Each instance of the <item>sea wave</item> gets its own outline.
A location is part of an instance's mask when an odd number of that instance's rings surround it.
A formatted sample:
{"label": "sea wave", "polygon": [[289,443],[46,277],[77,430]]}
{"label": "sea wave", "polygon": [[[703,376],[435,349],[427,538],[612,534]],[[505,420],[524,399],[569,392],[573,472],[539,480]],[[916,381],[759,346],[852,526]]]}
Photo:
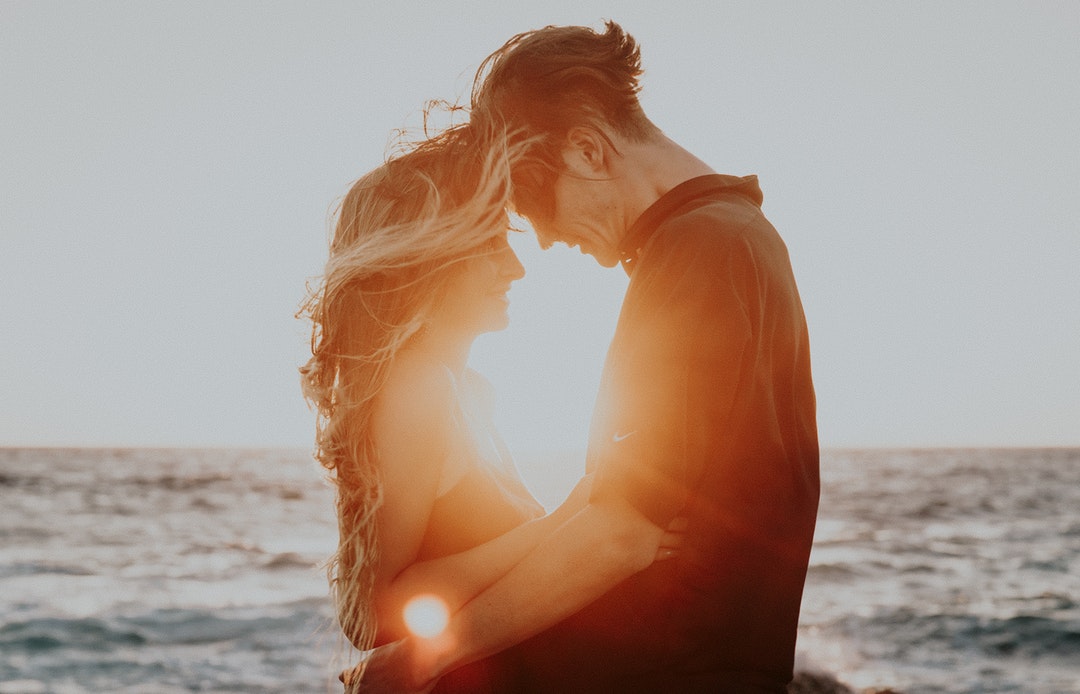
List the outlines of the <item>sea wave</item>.
{"label": "sea wave", "polygon": [[39,618],[26,621],[15,621],[0,626],[0,650],[8,654],[23,653],[31,654],[39,652],[62,649],[66,650],[107,652],[117,646],[136,646],[145,644],[147,640],[138,630],[111,620],[92,618],[79,619]]}
{"label": "sea wave", "polygon": [[[0,670],[0,694],[50,692],[148,694],[340,691],[332,659],[341,646],[322,564],[332,552],[337,535],[332,490],[307,451],[0,449]],[[800,622],[799,648],[803,661],[850,684],[853,691],[895,689],[909,694],[991,692],[1014,694],[1060,694],[1080,687],[1080,450],[825,451],[822,460],[822,500]]]}
{"label": "sea wave", "polygon": [[1012,656],[1031,660],[1053,655],[1080,660],[1080,620],[1062,619],[1041,616],[1021,615],[1005,618],[989,618],[966,614],[920,614],[913,609],[879,611],[868,617],[851,615],[837,621],[838,630],[852,637],[867,639],[883,645],[877,652],[883,658],[900,658],[913,648],[938,654],[935,659],[947,658],[949,653],[959,660],[977,654],[993,658]]}
{"label": "sea wave", "polygon": [[60,564],[51,561],[29,562],[19,562],[0,564],[0,579],[47,574],[73,576],[84,576],[93,575],[93,571],[81,566]]}

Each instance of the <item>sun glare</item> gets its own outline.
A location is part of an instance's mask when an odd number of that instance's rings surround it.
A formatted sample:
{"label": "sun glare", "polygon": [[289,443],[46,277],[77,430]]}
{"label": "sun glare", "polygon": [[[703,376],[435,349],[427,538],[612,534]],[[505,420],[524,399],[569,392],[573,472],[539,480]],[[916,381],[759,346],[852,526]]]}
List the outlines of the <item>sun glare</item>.
{"label": "sun glare", "polygon": [[449,621],[449,609],[443,600],[435,595],[426,594],[414,597],[407,603],[404,609],[404,620],[406,625],[413,634],[422,638],[433,638],[441,634],[447,626]]}

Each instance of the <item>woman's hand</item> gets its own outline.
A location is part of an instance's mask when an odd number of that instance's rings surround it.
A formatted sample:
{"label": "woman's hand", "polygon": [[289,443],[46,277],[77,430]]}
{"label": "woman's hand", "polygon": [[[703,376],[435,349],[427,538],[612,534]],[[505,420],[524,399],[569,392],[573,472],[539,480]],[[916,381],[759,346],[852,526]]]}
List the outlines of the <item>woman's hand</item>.
{"label": "woman's hand", "polygon": [[[587,474],[581,478],[569,494],[566,499],[551,515],[557,518],[560,524],[578,512],[585,508],[588,504],[594,478],[594,474]],[[670,559],[678,555],[684,543],[688,521],[687,517],[682,516],[674,519],[666,528],[656,552],[654,561]]]}
{"label": "woman's hand", "polygon": [[569,516],[574,514],[583,509],[588,503],[592,487],[594,474],[586,474],[579,480],[559,508],[559,512],[565,512]]}
{"label": "woman's hand", "polygon": [[593,474],[587,474],[580,479],[562,503],[545,517],[541,522],[547,526],[546,534],[553,531],[583,509],[588,505],[593,481]]}

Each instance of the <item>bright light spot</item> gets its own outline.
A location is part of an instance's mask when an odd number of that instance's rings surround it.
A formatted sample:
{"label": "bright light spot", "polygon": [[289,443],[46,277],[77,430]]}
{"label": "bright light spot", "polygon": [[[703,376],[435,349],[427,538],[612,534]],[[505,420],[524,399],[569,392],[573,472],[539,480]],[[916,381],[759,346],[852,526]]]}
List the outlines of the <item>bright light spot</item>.
{"label": "bright light spot", "polygon": [[449,623],[449,610],[444,601],[436,596],[427,594],[414,597],[407,603],[404,609],[404,620],[410,631],[417,636],[424,638],[432,638],[440,635]]}

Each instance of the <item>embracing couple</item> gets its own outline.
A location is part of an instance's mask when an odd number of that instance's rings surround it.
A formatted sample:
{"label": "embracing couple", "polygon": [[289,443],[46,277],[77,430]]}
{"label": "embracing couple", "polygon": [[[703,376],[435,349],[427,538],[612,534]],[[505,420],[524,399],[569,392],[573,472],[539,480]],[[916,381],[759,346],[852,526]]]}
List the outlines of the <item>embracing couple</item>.
{"label": "embracing couple", "polygon": [[[356,181],[341,203],[325,275],[304,309],[314,323],[313,356],[302,371],[306,395],[318,409],[317,456],[336,484],[340,538],[329,571],[340,627],[365,658],[341,676],[347,692],[783,692],[792,675],[798,615],[818,503],[818,449],[806,323],[784,244],[763,214],[756,178],[721,175],[664,135],[638,105],[640,54],[635,40],[612,21],[599,31],[584,27],[550,27],[516,36],[484,61],[474,86],[469,121],[419,143]],[[476,335],[507,326],[506,291],[525,271],[507,243],[508,209],[527,220],[544,248],[556,242],[577,246],[606,267],[621,265],[631,278],[602,377],[582,479],[561,506],[547,514],[524,487],[492,422],[492,387],[465,363]],[[412,598],[436,595],[450,618],[444,629],[425,635],[410,633],[403,615]]]}

